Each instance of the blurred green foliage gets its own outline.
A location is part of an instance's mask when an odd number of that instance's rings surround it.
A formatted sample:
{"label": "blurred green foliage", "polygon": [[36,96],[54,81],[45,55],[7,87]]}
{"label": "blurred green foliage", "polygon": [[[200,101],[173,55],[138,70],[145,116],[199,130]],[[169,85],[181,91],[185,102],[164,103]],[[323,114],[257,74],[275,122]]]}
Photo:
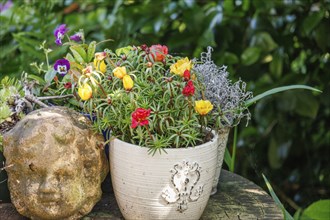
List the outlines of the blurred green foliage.
{"label": "blurred green foliage", "polygon": [[227,65],[233,79],[240,78],[246,82],[255,95],[275,87],[293,84],[304,84],[323,90],[323,94],[314,94],[308,91],[299,90],[289,91],[266,98],[251,107],[252,119],[247,128],[242,122],[239,132],[236,172],[263,186],[262,173],[272,180],[275,190],[286,196],[280,197],[292,213],[295,207],[292,202],[303,208],[314,201],[324,198],[329,198],[330,178],[329,174],[330,166],[328,160],[330,153],[330,73],[330,27],[330,0],[274,0],[270,1],[256,0],[180,0],[176,1],[166,0],[159,1],[147,0],[83,0],[77,1],[69,0],[57,1],[17,0],[12,7],[1,13],[0,46],[0,78],[6,75],[19,76],[23,70],[29,73],[37,74],[29,64],[33,62],[42,62],[44,58],[39,46],[44,39],[53,51],[50,55],[50,63],[64,55],[65,48],[56,46],[53,31],[58,24],[66,23],[73,33],[83,27],[87,41],[110,39],[115,40],[101,44],[97,49],[100,50],[106,47],[113,49],[130,44],[138,45],[145,44],[149,45],[160,43],[168,46],[171,54],[197,56],[209,45],[214,48],[214,61],[220,65]]}

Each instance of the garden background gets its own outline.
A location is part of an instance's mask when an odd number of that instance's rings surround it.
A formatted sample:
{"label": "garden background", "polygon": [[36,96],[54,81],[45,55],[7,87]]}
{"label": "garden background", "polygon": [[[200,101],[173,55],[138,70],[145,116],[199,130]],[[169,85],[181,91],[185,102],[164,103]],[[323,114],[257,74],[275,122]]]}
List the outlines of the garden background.
{"label": "garden background", "polygon": [[[247,82],[248,88],[256,95],[274,87],[296,84],[308,85],[324,91],[320,94],[302,90],[292,90],[268,97],[250,107],[252,118],[247,127],[243,122],[238,129],[238,145],[235,166],[235,172],[253,181],[267,190],[261,174],[265,175],[271,183],[276,193],[289,212],[293,214],[300,208],[304,208],[316,201],[330,198],[330,165],[329,161],[330,149],[330,22],[330,0],[324,0],[195,0],[112,0],[82,0],[78,1],[68,0],[0,0],[1,5],[0,52],[0,79],[7,75],[19,78],[23,71],[38,76],[38,72],[29,65],[34,62],[45,62],[43,53],[38,46],[46,39],[46,45],[54,51],[50,53],[50,62],[65,53],[66,49],[55,45],[53,31],[59,24],[66,23],[71,29],[71,34],[83,27],[87,42],[114,39],[101,45],[98,49],[123,47],[127,45],[158,44],[167,45],[171,54],[192,57],[196,57],[209,46],[214,47],[213,58],[218,65],[227,65],[232,80],[240,78]],[[231,133],[228,146],[231,151],[233,133]]]}

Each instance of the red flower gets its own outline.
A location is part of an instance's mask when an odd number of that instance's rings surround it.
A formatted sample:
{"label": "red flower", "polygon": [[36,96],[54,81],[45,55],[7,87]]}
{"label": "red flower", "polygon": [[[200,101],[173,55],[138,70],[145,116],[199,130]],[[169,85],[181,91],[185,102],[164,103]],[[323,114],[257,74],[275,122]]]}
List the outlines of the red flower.
{"label": "red flower", "polygon": [[72,83],[70,82],[68,82],[64,84],[64,88],[69,89],[71,89],[72,85]]}
{"label": "red flower", "polygon": [[168,50],[167,46],[163,46],[159,44],[157,45],[153,45],[150,47],[150,51],[152,56],[155,61],[159,61],[159,62],[163,61],[168,53]]}
{"label": "red flower", "polygon": [[132,113],[132,121],[131,128],[133,128],[133,129],[140,125],[141,126],[148,125],[149,123],[147,118],[150,114],[151,110],[150,109],[138,108]]}
{"label": "red flower", "polygon": [[193,96],[195,91],[194,84],[193,86],[193,81],[189,80],[186,85],[183,89],[182,94],[185,96]]}
{"label": "red flower", "polygon": [[145,44],[144,44],[140,46],[141,49],[146,52],[149,53],[149,49],[147,45]]}
{"label": "red flower", "polygon": [[183,76],[184,80],[186,81],[190,80],[190,71],[189,70],[185,70]]}

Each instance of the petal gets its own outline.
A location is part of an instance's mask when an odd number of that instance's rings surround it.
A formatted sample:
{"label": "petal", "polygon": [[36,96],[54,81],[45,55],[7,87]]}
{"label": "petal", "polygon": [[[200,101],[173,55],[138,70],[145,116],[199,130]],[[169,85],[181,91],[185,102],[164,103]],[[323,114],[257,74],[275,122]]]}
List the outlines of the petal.
{"label": "petal", "polygon": [[133,129],[137,127],[139,123],[138,124],[138,120],[137,122],[133,117],[132,119],[131,128],[133,128]]}

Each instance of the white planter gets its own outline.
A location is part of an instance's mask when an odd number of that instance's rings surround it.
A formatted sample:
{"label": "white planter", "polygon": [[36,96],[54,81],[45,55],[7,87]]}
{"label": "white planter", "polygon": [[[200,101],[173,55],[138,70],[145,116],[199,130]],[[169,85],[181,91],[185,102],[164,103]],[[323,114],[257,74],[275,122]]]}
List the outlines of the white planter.
{"label": "white planter", "polygon": [[224,128],[218,131],[218,143],[217,162],[215,176],[213,183],[211,194],[212,195],[214,195],[217,191],[217,187],[219,180],[222,166],[225,152],[226,147],[230,128]]}
{"label": "white planter", "polygon": [[166,153],[157,153],[153,156],[148,154],[148,148],[137,146],[115,139],[110,142],[110,165],[112,182],[114,193],[120,209],[123,215],[126,220],[135,220],[139,219],[148,220],[164,219],[171,220],[187,219],[191,220],[200,218],[207,204],[211,191],[216,168],[217,158],[218,136],[215,135],[212,141],[195,147],[170,149],[166,149]]}

